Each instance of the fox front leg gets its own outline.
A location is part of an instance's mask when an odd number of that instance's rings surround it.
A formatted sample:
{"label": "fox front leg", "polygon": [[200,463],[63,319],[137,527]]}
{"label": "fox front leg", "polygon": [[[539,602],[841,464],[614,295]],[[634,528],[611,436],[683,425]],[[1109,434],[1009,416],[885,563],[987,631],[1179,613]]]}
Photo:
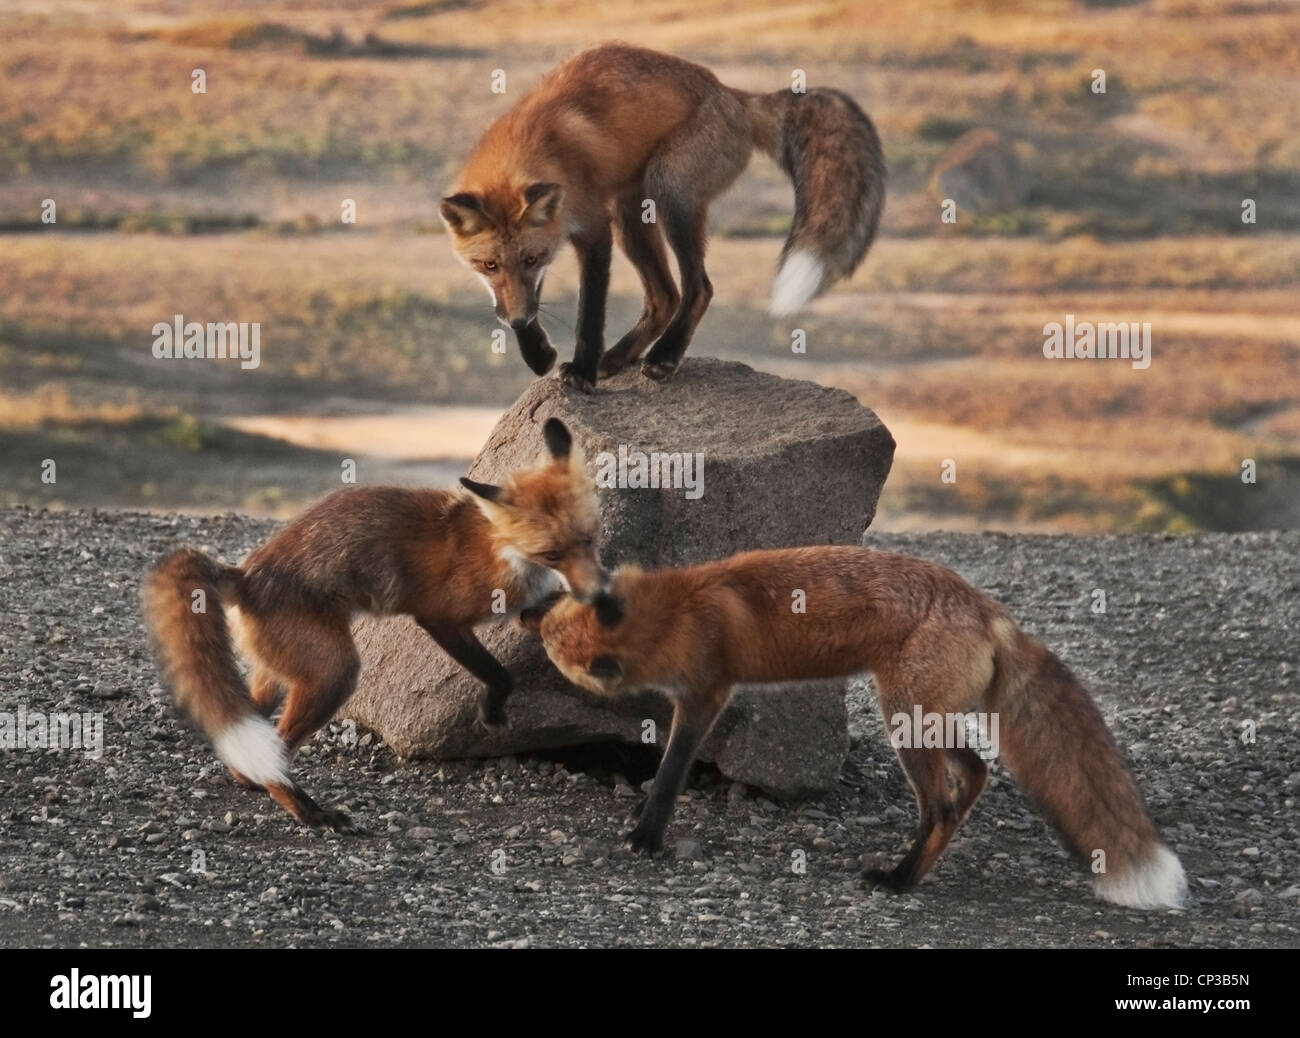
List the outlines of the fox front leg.
{"label": "fox front leg", "polygon": [[538,376],[546,375],[554,365],[557,354],[539,320],[535,320],[514,329],[523,359],[530,369]]}
{"label": "fox front leg", "polygon": [[603,337],[612,252],[612,232],[606,222],[600,229],[572,239],[580,264],[577,337],[573,362],[560,365],[559,377],[566,384],[586,393],[594,393],[603,343]]}
{"label": "fox front leg", "polygon": [[626,840],[632,849],[652,855],[662,850],[666,828],[699,748],[725,703],[725,695],[717,699],[717,705],[707,699],[695,702],[681,700],[675,706],[672,726],[667,748],[648,797],[640,807],[639,820]]}
{"label": "fox front leg", "polygon": [[434,621],[419,621],[432,638],[456,661],[485,685],[478,707],[478,719],[486,728],[505,728],[509,723],[505,711],[505,703],[511,692],[513,684],[509,672],[478,640],[472,629]]}

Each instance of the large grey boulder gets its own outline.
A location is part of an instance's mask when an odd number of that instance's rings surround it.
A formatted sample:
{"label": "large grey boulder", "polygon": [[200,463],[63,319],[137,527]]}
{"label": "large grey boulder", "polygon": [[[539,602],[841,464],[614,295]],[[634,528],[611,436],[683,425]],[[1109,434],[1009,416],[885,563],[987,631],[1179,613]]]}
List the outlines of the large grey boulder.
{"label": "large grey boulder", "polygon": [[[742,364],[691,357],[671,381],[659,384],[632,370],[603,383],[594,397],[575,393],[553,379],[536,380],[502,418],[468,474],[493,483],[537,462],[541,449],[540,425],[552,415],[566,422],[597,480],[622,482],[600,492],[606,565],[634,562],[646,568],[699,562],[751,548],[860,542],[892,462],[894,441],[877,417],[846,392],[757,372]],[[510,623],[480,629],[482,643],[516,675],[516,691],[508,702],[509,728],[488,731],[475,723],[479,686],[408,619],[367,619],[356,630],[363,666],[359,687],[344,714],[378,731],[400,756],[445,758],[493,756],[607,740],[641,741],[647,719],[655,720],[659,746],[665,744],[671,715],[666,698],[651,693],[611,704],[572,687],[549,663],[538,639]],[[739,689],[701,752],[727,776],[785,798],[809,794],[834,785],[848,747],[844,680]],[[637,488],[637,461],[654,453],[703,458],[703,467],[669,469],[690,476],[677,487]]]}

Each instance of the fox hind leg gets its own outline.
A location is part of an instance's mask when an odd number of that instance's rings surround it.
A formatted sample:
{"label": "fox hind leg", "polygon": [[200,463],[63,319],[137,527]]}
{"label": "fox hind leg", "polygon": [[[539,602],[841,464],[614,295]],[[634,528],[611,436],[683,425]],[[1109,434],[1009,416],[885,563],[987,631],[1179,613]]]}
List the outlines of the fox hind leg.
{"label": "fox hind leg", "polygon": [[[258,656],[288,687],[285,705],[277,729],[289,755],[332,718],[354,691],[360,666],[347,621],[342,617],[318,618],[297,614],[290,618],[280,618],[259,624],[253,644]],[[346,830],[352,826],[346,812],[322,808],[295,782],[269,784],[265,791],[303,825]]]}
{"label": "fox hind leg", "polygon": [[977,752],[967,747],[950,750],[948,759],[957,774],[960,792],[957,802],[957,826],[963,822],[983,792],[987,779],[988,769],[986,763]]}
{"label": "fox hind leg", "polygon": [[672,275],[662,234],[657,223],[642,221],[641,197],[628,196],[621,200],[616,211],[615,221],[619,246],[640,275],[644,291],[644,310],[639,320],[601,359],[598,372],[602,378],[611,376],[638,359],[645,350],[665,329],[678,309],[680,296]]}
{"label": "fox hind leg", "polygon": [[360,663],[353,652],[338,668],[310,682],[297,681],[291,684],[287,704],[279,725],[281,736],[291,754],[332,718],[350,697],[355,688]]}
{"label": "fox hind leg", "polygon": [[[327,723],[350,697],[355,687],[360,661],[353,655],[351,662],[316,683],[296,682],[291,684],[287,704],[279,726],[281,736],[291,754],[308,738]],[[269,785],[266,791],[301,823],[313,827],[328,827],[340,831],[352,828],[349,816],[341,810],[321,808],[296,782],[286,785]]]}
{"label": "fox hind leg", "polygon": [[[964,747],[946,751],[941,749],[900,749],[898,756],[916,796],[920,819],[912,847],[893,870],[869,869],[863,873],[869,885],[903,893],[915,886],[934,864],[982,794],[987,778],[987,765],[974,750]],[[953,797],[948,780],[950,772],[957,782],[957,796]]]}
{"label": "fox hind leg", "polygon": [[[918,704],[926,714],[944,710],[967,713],[983,700],[994,674],[992,646],[980,630],[956,629],[935,620],[917,627],[904,649],[901,662],[876,674],[879,706],[889,731],[890,719],[900,714],[908,717]],[[919,822],[911,849],[892,870],[869,869],[864,876],[870,884],[901,892],[914,887],[931,869],[982,792],[988,771],[982,758],[967,746],[925,747],[898,747],[897,756],[915,795]],[[939,656],[908,650],[913,645],[945,645],[945,651]],[[921,732],[913,732],[913,742],[919,741]]]}
{"label": "fox hind leg", "polygon": [[674,317],[643,361],[642,372],[653,379],[666,379],[676,372],[714,293],[704,265],[707,236],[707,212],[709,204],[735,181],[748,163],[753,145],[749,135],[738,136],[728,130],[746,120],[741,101],[729,94],[714,102],[705,104],[688,124],[677,131],[647,168],[645,179],[647,196],[658,201],[658,215],[677,261],[680,275],[680,304]]}
{"label": "fox hind leg", "polygon": [[[360,665],[349,636],[348,653],[331,671],[319,675],[311,684],[297,683],[291,685],[288,701],[279,726],[282,738],[291,753],[331,719],[350,697],[355,688]],[[296,783],[291,787],[283,788],[268,787],[268,792],[304,824],[343,830],[351,828],[350,817],[343,811],[320,808]]]}
{"label": "fox hind leg", "polygon": [[256,709],[265,717],[270,718],[283,699],[287,690],[283,681],[273,672],[264,666],[259,665],[254,668],[250,684],[250,695]]}
{"label": "fox hind leg", "polygon": [[643,361],[642,371],[646,376],[661,381],[671,377],[677,370],[696,329],[711,301],[713,289],[704,267],[707,209],[700,208],[692,211],[670,209],[665,218],[666,235],[677,259],[681,277],[680,305],[675,316]]}
{"label": "fox hind leg", "polygon": [[950,794],[946,751],[935,748],[899,748],[898,758],[915,793],[920,818],[911,848],[892,870],[869,869],[863,874],[868,884],[896,892],[911,890],[930,869],[948,844],[960,821],[958,806]]}

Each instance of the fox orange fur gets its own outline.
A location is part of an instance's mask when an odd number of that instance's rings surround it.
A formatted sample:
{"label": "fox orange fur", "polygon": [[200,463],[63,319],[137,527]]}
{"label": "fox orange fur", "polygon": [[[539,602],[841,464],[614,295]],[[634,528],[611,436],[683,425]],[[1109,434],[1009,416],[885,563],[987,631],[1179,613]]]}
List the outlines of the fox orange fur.
{"label": "fox orange fur", "polygon": [[[1134,907],[1177,906],[1186,886],[1178,858],[1162,843],[1128,767],[1089,695],[1055,655],[1020,629],[1004,608],[950,570],[919,559],[851,546],[752,551],[703,566],[647,572],[624,568],[614,574],[611,594],[584,605],[566,596],[528,611],[522,620],[542,634],[549,657],[573,683],[607,696],[649,685],[666,689],[674,704],[673,725],[664,758],[630,841],[636,849],[658,851],[674,804],[696,753],[737,683],[780,682],[874,672],[885,722],[919,705],[923,712],[945,714],[998,713],[1002,761],[1079,855],[1106,865],[1095,881],[1099,897]],[[987,765],[973,748],[898,748],[898,758],[915,793],[920,820],[912,848],[892,871],[870,870],[868,881],[892,890],[909,890],[931,868],[982,792]],[[796,590],[807,596],[802,613],[792,607]]]}
{"label": "fox orange fur", "polygon": [[[858,266],[874,236],[884,201],[884,166],[879,139],[869,119],[847,94],[828,88],[756,94],[725,86],[709,69],[673,56],[618,43],[583,51],[554,70],[486,131],[440,209],[458,254],[488,285],[498,318],[515,330],[524,361],[539,375],[551,370],[557,355],[537,317],[545,272],[566,239],[574,245],[580,265],[579,311],[574,358],[559,373],[567,383],[590,393],[596,382],[646,355],[641,371],[658,380],[676,371],[713,294],[704,266],[707,208],[743,172],[755,147],[777,160],[795,184],[795,216],[772,293],[772,313],[787,315]],[[637,324],[602,358],[604,317],[614,239],[638,271],[644,287],[644,311]],[[681,288],[673,282],[664,239],[677,259]],[[647,221],[647,202],[654,202],[654,220]]]}
{"label": "fox orange fur", "polygon": [[[486,684],[478,716],[487,725],[504,725],[511,675],[476,639],[474,625],[495,618],[502,590],[507,613],[515,613],[565,585],[581,596],[593,596],[608,584],[596,550],[600,526],[593,484],[564,424],[552,417],[543,428],[551,459],[540,467],[518,473],[502,487],[461,479],[466,490],[448,491],[361,486],[335,492],[303,512],[235,568],[188,548],[167,555],[145,578],[143,593],[145,614],[175,699],[214,743],[218,754],[241,784],[261,788],[303,824],[348,828],[344,812],[320,808],[290,776],[289,761],[295,750],[334,715],[354,691],[360,664],[349,626],[356,613],[411,615],[448,654]],[[252,663],[251,690],[241,673],[225,615],[228,606],[234,615],[241,648]],[[276,728],[267,720],[283,696],[287,702]]]}

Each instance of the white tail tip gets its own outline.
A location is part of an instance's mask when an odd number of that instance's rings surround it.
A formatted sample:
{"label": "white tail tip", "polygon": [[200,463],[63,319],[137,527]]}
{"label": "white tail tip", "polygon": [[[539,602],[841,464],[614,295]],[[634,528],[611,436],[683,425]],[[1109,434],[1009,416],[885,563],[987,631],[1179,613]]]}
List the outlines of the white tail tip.
{"label": "white tail tip", "polygon": [[214,738],[214,747],[222,761],[249,780],[260,785],[277,784],[289,784],[288,759],[286,748],[277,731],[267,720],[259,715],[250,715],[229,726]]}
{"label": "white tail tip", "polygon": [[817,294],[821,287],[824,277],[824,264],[815,255],[805,250],[795,250],[790,252],[782,264],[773,283],[770,310],[771,316],[787,316],[796,312]]}
{"label": "white tail tip", "polygon": [[1184,871],[1177,856],[1164,845],[1157,845],[1146,860],[1125,873],[1117,875],[1100,875],[1095,882],[1095,891],[1100,898],[1124,906],[1143,909],[1172,908],[1182,907],[1187,893],[1187,884]]}

